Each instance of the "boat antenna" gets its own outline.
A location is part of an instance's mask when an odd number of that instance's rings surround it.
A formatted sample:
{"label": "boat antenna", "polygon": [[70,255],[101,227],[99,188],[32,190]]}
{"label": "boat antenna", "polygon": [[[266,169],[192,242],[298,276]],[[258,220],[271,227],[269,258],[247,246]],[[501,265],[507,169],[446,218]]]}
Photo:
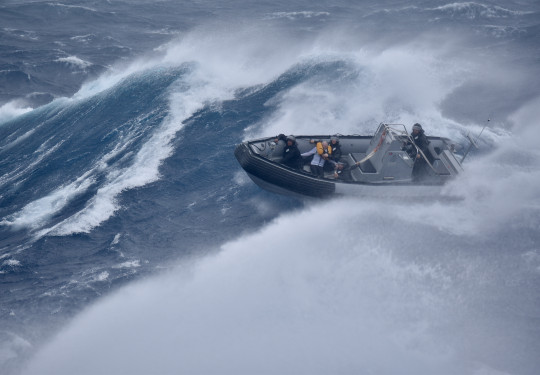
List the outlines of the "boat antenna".
{"label": "boat antenna", "polygon": [[488,118],[486,123],[476,138],[477,139],[473,139],[470,134],[470,131],[467,135],[468,140],[469,138],[470,143],[468,148],[461,160],[461,164],[463,163],[466,157],[469,153],[473,145],[477,150],[478,148],[478,141],[485,128],[486,128],[490,121],[490,118]]}

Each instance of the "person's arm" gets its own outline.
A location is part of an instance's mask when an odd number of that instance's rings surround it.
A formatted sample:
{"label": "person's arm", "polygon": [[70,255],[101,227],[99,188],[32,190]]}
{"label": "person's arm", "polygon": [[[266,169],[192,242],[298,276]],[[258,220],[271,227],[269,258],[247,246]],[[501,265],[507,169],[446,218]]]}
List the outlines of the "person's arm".
{"label": "person's arm", "polygon": [[307,152],[301,154],[302,157],[304,157],[308,156],[313,155],[317,152],[317,148],[315,146],[313,149]]}

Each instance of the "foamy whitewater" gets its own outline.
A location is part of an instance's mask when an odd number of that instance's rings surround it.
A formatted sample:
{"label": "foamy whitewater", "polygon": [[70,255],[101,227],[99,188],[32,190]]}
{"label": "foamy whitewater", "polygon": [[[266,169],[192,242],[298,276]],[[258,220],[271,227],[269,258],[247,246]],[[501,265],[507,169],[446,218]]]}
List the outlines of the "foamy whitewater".
{"label": "foamy whitewater", "polygon": [[[406,2],[398,5],[385,1],[271,4],[206,1],[181,5],[174,2],[120,4],[21,2],[10,1],[0,7],[3,27],[0,110],[0,371],[4,374],[361,374],[537,374],[540,370],[540,147],[539,40],[540,6],[534,2]],[[478,137],[479,148],[466,157],[465,172],[445,187],[440,201],[404,201],[343,197],[327,200],[304,200],[272,194],[257,187],[238,166],[233,154],[234,146],[245,139],[280,134],[371,134],[380,122],[412,124],[419,121],[430,135],[446,136],[467,147],[466,134]],[[52,23],[37,23],[39,13],[52,17]],[[81,19],[87,20],[82,30],[75,27]]]}

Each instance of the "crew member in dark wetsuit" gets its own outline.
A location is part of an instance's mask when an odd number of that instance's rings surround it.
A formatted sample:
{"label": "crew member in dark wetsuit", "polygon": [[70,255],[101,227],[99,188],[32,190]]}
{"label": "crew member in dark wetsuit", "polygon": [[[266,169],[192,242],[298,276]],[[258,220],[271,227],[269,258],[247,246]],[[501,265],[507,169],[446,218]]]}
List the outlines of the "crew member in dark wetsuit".
{"label": "crew member in dark wetsuit", "polygon": [[341,147],[339,142],[339,138],[336,136],[332,136],[330,141],[330,145],[328,145],[332,148],[330,161],[331,160],[332,160],[337,163],[340,162],[342,155]]}
{"label": "crew member in dark wetsuit", "polygon": [[341,161],[342,153],[341,147],[339,142],[339,138],[336,136],[331,136],[329,147],[331,148],[331,153],[329,159],[329,163],[334,169],[334,177],[339,178],[343,171],[346,166],[345,162]]}
{"label": "crew member in dark wetsuit", "polygon": [[[411,136],[418,148],[425,154],[427,154],[428,150],[429,143],[430,143],[426,136],[422,127],[419,123],[413,124]],[[419,152],[416,157],[421,159],[421,155]]]}
{"label": "crew member in dark wetsuit", "polygon": [[412,174],[413,180],[417,180],[424,174],[427,167],[427,163],[422,155],[422,153],[427,156],[429,151],[428,152],[429,141],[426,136],[422,127],[419,123],[415,123],[412,128],[411,137],[418,148],[423,153],[417,152],[416,148],[413,147],[411,157],[415,158]]}
{"label": "crew member in dark wetsuit", "polygon": [[290,135],[291,136],[286,137],[287,143],[283,151],[283,158],[281,162],[285,165],[294,168],[301,168],[302,162],[303,161],[294,136]]}

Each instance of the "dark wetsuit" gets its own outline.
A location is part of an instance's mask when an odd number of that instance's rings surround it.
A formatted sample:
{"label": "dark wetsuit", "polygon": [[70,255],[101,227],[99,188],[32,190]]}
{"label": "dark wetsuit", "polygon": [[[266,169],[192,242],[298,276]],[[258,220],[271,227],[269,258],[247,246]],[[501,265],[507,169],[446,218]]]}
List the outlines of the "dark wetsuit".
{"label": "dark wetsuit", "polygon": [[[415,158],[414,167],[413,166],[412,176],[413,180],[417,180],[421,178],[427,171],[428,166],[424,157],[420,155],[414,148],[413,152],[415,152],[411,156]],[[424,130],[420,130],[417,134],[411,134],[411,137],[414,141],[416,145],[423,153],[427,157],[429,157],[429,152],[428,147],[430,142],[429,141],[424,133]]]}
{"label": "dark wetsuit", "polygon": [[342,158],[342,153],[341,148],[339,142],[338,142],[335,144],[330,143],[329,146],[332,149],[330,157],[334,162],[340,162],[341,156]]}
{"label": "dark wetsuit", "polygon": [[416,134],[417,135],[411,134],[411,138],[412,138],[419,149],[427,156],[429,143],[430,143],[423,131],[423,129]]}
{"label": "dark wetsuit", "polygon": [[287,145],[285,147],[283,153],[283,157],[282,162],[283,164],[293,168],[301,168],[302,160],[301,154],[297,146],[296,142],[294,142],[291,146]]}
{"label": "dark wetsuit", "polygon": [[341,147],[339,142],[334,143],[336,144],[330,143],[329,147],[332,149],[329,161],[328,166],[334,169],[334,174],[335,178],[339,178],[347,180],[350,180],[350,170],[348,167],[348,163],[344,160],[342,160],[342,152]]}

